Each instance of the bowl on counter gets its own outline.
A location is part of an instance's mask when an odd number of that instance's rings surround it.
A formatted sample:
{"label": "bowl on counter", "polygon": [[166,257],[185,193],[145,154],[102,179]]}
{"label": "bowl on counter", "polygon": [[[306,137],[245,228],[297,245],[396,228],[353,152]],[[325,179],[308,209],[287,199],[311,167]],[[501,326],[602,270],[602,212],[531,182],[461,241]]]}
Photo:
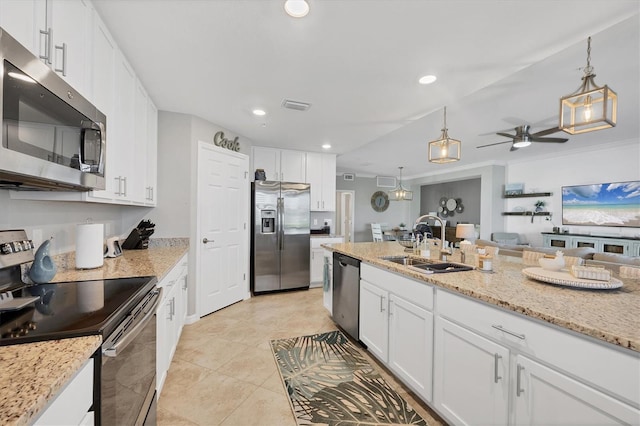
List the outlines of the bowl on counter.
{"label": "bowl on counter", "polygon": [[558,271],[562,269],[565,265],[564,258],[547,258],[543,257],[538,260],[539,264],[543,269],[551,271]]}

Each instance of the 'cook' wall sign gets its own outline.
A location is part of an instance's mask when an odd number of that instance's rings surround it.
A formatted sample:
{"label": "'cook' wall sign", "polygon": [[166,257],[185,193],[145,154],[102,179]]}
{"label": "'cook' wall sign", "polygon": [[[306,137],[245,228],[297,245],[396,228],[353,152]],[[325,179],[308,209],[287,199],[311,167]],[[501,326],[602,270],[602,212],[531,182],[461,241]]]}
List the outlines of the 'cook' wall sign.
{"label": "'cook' wall sign", "polygon": [[240,151],[240,145],[238,141],[239,137],[235,137],[233,140],[225,138],[224,133],[225,132],[219,131],[214,136],[213,140],[215,145],[224,148],[226,148],[233,151],[238,152]]}

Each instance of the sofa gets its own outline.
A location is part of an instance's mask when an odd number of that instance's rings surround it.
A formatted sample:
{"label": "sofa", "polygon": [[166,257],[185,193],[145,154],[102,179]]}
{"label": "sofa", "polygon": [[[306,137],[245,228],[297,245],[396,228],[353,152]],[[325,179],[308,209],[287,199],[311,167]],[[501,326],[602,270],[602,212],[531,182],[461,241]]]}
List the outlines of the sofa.
{"label": "sofa", "polygon": [[621,266],[625,265],[640,268],[640,256],[628,256],[620,254],[596,252],[594,248],[589,247],[571,248],[541,247],[532,247],[528,245],[520,244],[505,244],[501,242],[478,239],[474,243],[480,247],[490,246],[499,248],[499,254],[509,256],[522,257],[524,250],[550,254],[554,254],[558,251],[562,251],[565,256],[579,257],[584,259],[584,264],[588,266],[602,266],[617,272]]}

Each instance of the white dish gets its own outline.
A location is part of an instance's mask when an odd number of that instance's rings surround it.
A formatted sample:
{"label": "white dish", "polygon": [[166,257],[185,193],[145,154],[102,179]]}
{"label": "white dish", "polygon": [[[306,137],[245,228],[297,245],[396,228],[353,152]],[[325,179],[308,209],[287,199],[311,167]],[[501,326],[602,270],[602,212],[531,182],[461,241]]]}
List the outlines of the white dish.
{"label": "white dish", "polygon": [[623,283],[618,279],[612,277],[610,281],[600,281],[577,278],[565,271],[551,271],[538,267],[530,267],[522,270],[522,273],[529,278],[547,283],[572,287],[588,289],[614,289],[622,287]]}

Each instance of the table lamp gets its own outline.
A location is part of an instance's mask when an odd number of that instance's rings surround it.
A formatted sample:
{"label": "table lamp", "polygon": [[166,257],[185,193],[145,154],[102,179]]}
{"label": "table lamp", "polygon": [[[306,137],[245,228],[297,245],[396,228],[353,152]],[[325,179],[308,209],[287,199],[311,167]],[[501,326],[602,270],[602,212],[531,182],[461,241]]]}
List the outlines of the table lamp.
{"label": "table lamp", "polygon": [[472,242],[467,239],[475,239],[476,236],[475,231],[475,224],[456,224],[456,238],[460,238],[464,239],[460,243],[461,256],[461,260],[464,264],[465,260],[465,245],[470,246]]}

